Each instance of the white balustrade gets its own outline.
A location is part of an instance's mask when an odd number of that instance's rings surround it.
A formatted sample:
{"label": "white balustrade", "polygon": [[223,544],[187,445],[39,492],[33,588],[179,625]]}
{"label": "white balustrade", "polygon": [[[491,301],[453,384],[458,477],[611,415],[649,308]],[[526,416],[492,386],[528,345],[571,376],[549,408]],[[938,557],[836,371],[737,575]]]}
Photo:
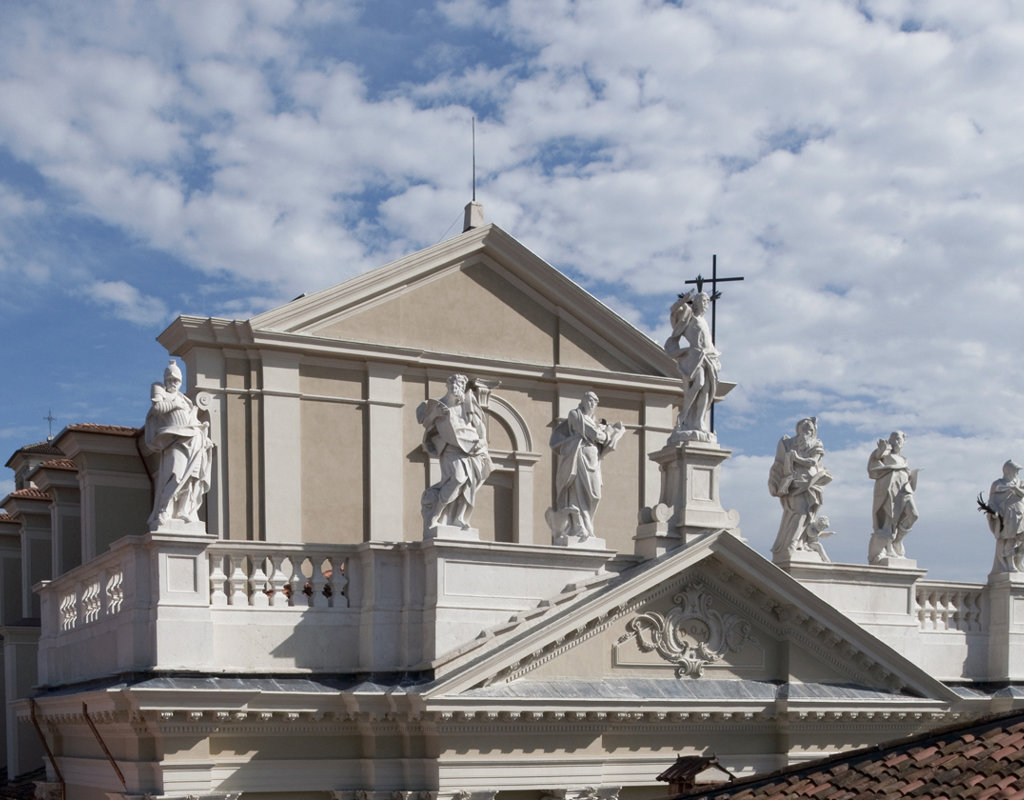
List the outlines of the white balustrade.
{"label": "white balustrade", "polygon": [[123,600],[123,570],[120,564],[111,564],[91,575],[85,576],[63,591],[60,596],[59,609],[59,629],[64,632],[71,631],[117,614],[121,611]]}
{"label": "white balustrade", "polygon": [[349,604],[347,593],[349,561],[346,548],[326,549],[322,545],[302,546],[261,543],[221,541],[208,547],[209,560],[210,602],[212,606],[271,608],[347,608]]}
{"label": "white balustrade", "polygon": [[983,630],[983,615],[982,606],[983,590],[982,586],[920,581],[915,586],[915,609],[920,629],[924,631],[946,631],[979,632]]}

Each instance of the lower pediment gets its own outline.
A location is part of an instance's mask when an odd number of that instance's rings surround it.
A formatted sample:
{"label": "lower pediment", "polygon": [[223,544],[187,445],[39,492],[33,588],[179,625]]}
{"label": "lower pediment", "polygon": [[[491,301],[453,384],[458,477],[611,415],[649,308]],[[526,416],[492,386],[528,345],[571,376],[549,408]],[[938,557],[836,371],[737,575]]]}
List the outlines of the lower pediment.
{"label": "lower pediment", "polygon": [[786,703],[872,705],[897,699],[945,704],[956,701],[948,688],[905,661],[899,654],[842,616],[732,536],[718,533],[655,563],[643,564],[596,588],[574,606],[510,629],[505,640],[500,632],[473,666],[458,670],[425,693],[440,698],[503,696],[560,696],[559,692],[615,702],[613,690],[629,701],[680,703],[775,703],[783,686]]}

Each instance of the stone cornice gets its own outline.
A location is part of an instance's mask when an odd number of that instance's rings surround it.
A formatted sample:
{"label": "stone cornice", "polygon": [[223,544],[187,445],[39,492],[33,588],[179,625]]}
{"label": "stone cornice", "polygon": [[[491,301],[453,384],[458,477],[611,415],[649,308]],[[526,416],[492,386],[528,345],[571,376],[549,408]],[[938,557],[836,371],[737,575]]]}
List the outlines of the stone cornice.
{"label": "stone cornice", "polygon": [[[572,604],[558,615],[541,618],[487,654],[466,664],[426,693],[430,698],[451,697],[476,686],[515,679],[608,627],[612,622],[654,598],[674,591],[686,581],[674,577],[710,558],[708,565],[717,565],[718,590],[729,594],[749,615],[778,638],[792,640],[844,674],[854,676],[869,686],[886,686],[891,690],[908,691],[948,706],[961,701],[954,692],[833,609],[779,569],[727,533],[719,532],[708,536],[645,567],[637,574],[609,585]],[[735,582],[736,588],[725,588]]]}

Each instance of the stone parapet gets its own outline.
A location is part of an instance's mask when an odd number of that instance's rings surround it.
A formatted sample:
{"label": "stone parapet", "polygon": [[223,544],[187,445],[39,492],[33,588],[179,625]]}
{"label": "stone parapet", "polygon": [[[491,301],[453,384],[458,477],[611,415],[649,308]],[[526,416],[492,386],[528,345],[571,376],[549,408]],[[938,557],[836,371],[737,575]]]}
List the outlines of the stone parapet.
{"label": "stone parapet", "polygon": [[567,588],[602,575],[613,551],[439,540],[343,545],[225,541],[210,537],[152,533],[120,539],[106,553],[57,578],[35,586],[41,600],[40,683],[48,687],[132,672],[191,671],[206,673],[267,674],[422,671],[440,657],[473,646],[485,629],[504,623],[516,615],[543,608]]}

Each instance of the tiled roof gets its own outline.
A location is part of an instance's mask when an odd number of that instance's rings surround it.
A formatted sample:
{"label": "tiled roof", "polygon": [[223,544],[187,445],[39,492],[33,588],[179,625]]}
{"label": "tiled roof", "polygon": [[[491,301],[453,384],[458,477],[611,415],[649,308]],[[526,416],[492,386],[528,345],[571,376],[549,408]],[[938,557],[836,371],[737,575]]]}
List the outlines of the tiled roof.
{"label": "tiled roof", "polygon": [[5,512],[0,512],[0,523],[16,523],[15,519]]}
{"label": "tiled roof", "polygon": [[49,501],[52,498],[47,493],[34,487],[29,487],[27,488],[19,489],[14,491],[9,494],[9,497],[15,498],[41,500]]}
{"label": "tiled roof", "polygon": [[81,423],[66,426],[65,430],[70,431],[105,434],[124,436],[134,436],[138,434],[141,429],[136,427],[124,426],[107,425],[92,423]]}
{"label": "tiled roof", "polygon": [[15,451],[7,461],[5,466],[12,467],[12,464],[19,455],[36,455],[63,456],[64,454],[60,449],[53,445],[51,441],[45,441],[24,446]]}
{"label": "tiled roof", "polygon": [[39,468],[62,470],[77,471],[77,465],[72,459],[62,458],[58,458],[45,461],[40,464]]}
{"label": "tiled roof", "polygon": [[49,454],[62,456],[63,454],[61,450],[53,445],[51,441],[46,441],[25,446],[19,449],[19,452],[27,454]]}
{"label": "tiled roof", "polygon": [[676,800],[779,800],[786,798],[827,798],[831,800],[848,800],[868,798],[935,800],[942,798],[962,798],[968,800],[1024,800],[1024,713],[1017,711],[1012,714],[891,744],[874,747],[788,768],[769,775],[741,780],[725,787],[677,795]]}
{"label": "tiled roof", "polygon": [[679,756],[674,764],[657,777],[656,780],[675,784],[691,783],[701,773],[713,768],[718,770],[730,777],[735,777],[719,763],[717,757],[713,756]]}

